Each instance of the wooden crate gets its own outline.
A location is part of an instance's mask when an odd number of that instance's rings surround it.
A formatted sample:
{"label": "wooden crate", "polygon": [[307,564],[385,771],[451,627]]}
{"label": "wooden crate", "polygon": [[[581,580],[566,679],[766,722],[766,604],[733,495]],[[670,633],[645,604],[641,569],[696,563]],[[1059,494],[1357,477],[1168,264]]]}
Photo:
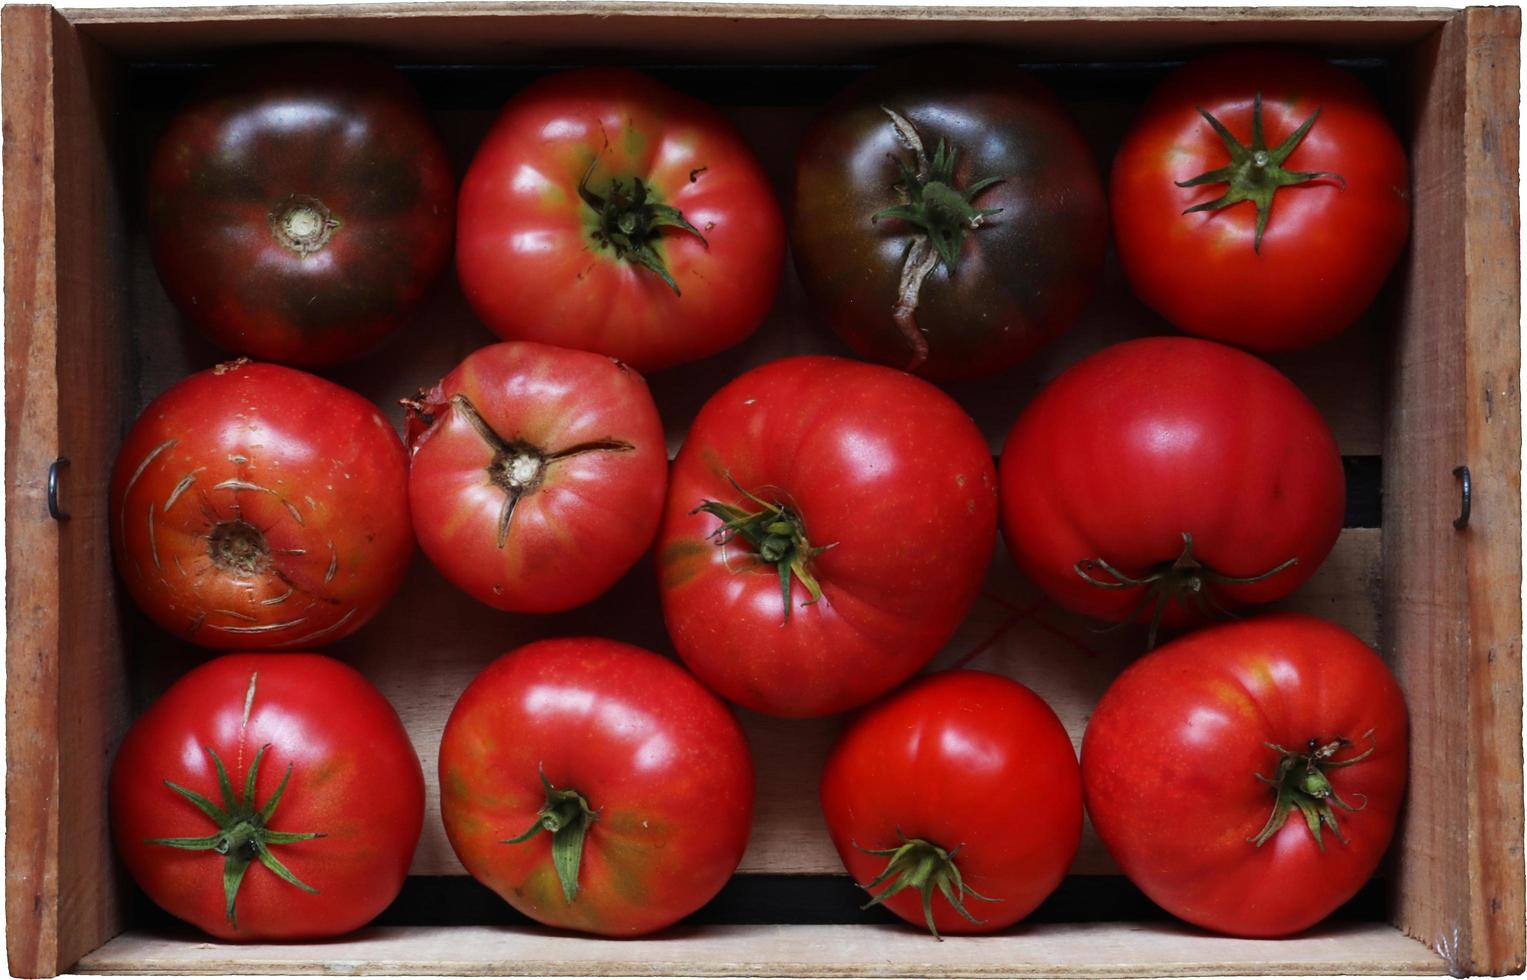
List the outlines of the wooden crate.
{"label": "wooden crate", "polygon": [[[6,909],[11,973],[274,973],[1176,976],[1202,974],[1514,973],[1523,970],[1519,308],[1517,183],[1519,10],[902,9],[513,2],[316,8],[77,10],[8,5],[3,17],[8,648]],[[1391,285],[1362,325],[1313,352],[1276,359],[1328,415],[1355,480],[1348,525],[1325,568],[1287,605],[1339,621],[1382,649],[1407,691],[1414,731],[1409,806],[1368,921],[1342,921],[1285,941],[1228,940],[1162,921],[1047,922],[942,945],[899,925],[721,924],[681,926],[654,940],[589,940],[518,925],[389,925],[321,945],[239,946],[211,943],[155,920],[113,862],[106,819],[105,772],[131,715],[202,654],[152,631],[120,594],[111,570],[106,519],[108,471],[121,434],[149,397],[220,355],[182,329],[156,280],[142,234],[141,165],[155,131],[202,62],[236,44],[299,40],[360,42],[412,68],[459,163],[465,163],[499,101],[540,66],[609,61],[665,67],[663,75],[726,104],[784,191],[796,138],[818,104],[861,65],[918,45],[972,42],[1004,46],[1062,91],[1104,162],[1149,84],[1172,62],[1212,44],[1257,40],[1300,43],[1351,62],[1391,100],[1413,158],[1414,238]],[[412,882],[462,875],[438,821],[433,771],[440,729],[458,692],[490,658],[530,636],[593,631],[667,649],[646,565],[585,611],[538,620],[497,614],[454,592],[420,558],[401,596],[376,621],[333,651],[363,669],[400,708],[430,776],[429,810]],[[1047,605],[999,554],[981,601],[936,666],[965,662],[1020,678],[1050,699],[1078,742],[1091,707],[1141,638],[1102,634]],[[743,863],[744,883],[842,872],[815,807],[815,777],[837,721],[788,722],[744,714],[761,773],[755,835]],[[1102,295],[1070,335],[1016,373],[952,389],[997,445],[1035,387],[1090,350],[1165,327],[1132,298],[1111,260]],[[759,336],[731,352],[651,379],[674,447],[703,399],[738,371],[786,353],[840,349],[815,322],[791,274]],[[490,338],[447,283],[411,335],[330,375],[388,406]],[[1107,890],[1116,871],[1089,829],[1072,873]],[[46,472],[62,455],[64,523],[47,517]],[[1473,517],[1457,531],[1457,464],[1473,470]]]}

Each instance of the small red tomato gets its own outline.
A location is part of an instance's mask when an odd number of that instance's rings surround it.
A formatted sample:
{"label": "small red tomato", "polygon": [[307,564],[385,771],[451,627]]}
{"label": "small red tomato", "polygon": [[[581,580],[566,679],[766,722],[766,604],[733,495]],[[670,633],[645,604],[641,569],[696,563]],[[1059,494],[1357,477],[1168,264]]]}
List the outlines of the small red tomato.
{"label": "small red tomato", "polygon": [[1001,455],[1000,484],[1004,538],[1019,568],[1058,604],[1088,616],[1115,622],[1150,621],[1150,644],[1159,626],[1176,627],[1226,607],[1269,602],[1287,595],[1314,574],[1341,532],[1345,506],[1345,479],[1334,437],[1314,406],[1289,380],[1263,361],[1236,349],[1194,338],[1158,337],[1131,341],[1104,349],[1071,367],[1042,390],[1015,422]]}
{"label": "small red tomato", "polygon": [[1199,58],[1170,75],[1151,95],[1114,159],[1110,197],[1118,252],[1135,293],[1172,323],[1190,333],[1264,351],[1297,349],[1325,340],[1346,328],[1371,304],[1407,239],[1410,216],[1409,174],[1404,149],[1374,97],[1349,73],[1310,55],[1275,49],[1228,50]]}
{"label": "small red tomato", "polygon": [[330,365],[368,351],[420,306],[450,257],[454,182],[446,154],[419,99],[396,69],[359,53],[316,47],[259,52],[223,68],[174,120],[160,140],[148,176],[149,241],[161,280],[181,314],[216,343],[237,353],[304,366]]}
{"label": "small red tomato", "polygon": [[111,824],[117,849],[133,878],[158,906],[214,936],[228,940],[292,942],[338,936],[361,927],[385,909],[401,890],[421,832],[424,807],[424,782],[419,760],[395,711],[376,689],[352,668],[316,654],[254,654],[224,655],[182,677],[131,726],[119,750],[110,777]]}
{"label": "small red tomato", "polygon": [[1236,936],[1271,937],[1298,932],[1324,919],[1371,878],[1394,832],[1407,777],[1407,716],[1401,690],[1379,656],[1342,628],[1308,616],[1284,614],[1206,628],[1168,644],[1129,667],[1106,692],[1088,724],[1081,756],[1086,802],[1094,827],[1125,874],[1158,905],[1190,923]]}
{"label": "small red tomato", "polygon": [[471,355],[409,408],[410,496],[414,528],[424,551],[449,580],[478,599],[501,610],[551,613],[584,604],[606,591],[643,555],[657,530],[666,483],[667,459],[663,427],[644,379],[632,369],[603,355],[519,341],[492,345]]}
{"label": "small red tomato", "polygon": [[632,646],[603,639],[565,638],[531,643],[492,662],[464,691],[447,722],[440,749],[441,812],[451,844],[469,872],[521,912],[542,923],[603,935],[630,936],[662,929],[701,907],[721,889],[741,860],[751,825],[754,790],[752,760],[740,727],[726,708],[674,662]]}
{"label": "small red tomato", "polygon": [[127,434],[114,467],[111,488],[111,525],[116,566],[136,603],[163,628],[205,647],[290,649],[333,643],[364,625],[399,588],[413,554],[414,538],[409,524],[406,457],[399,437],[377,409],[354,392],[299,370],[238,360],[190,376],[151,402]]}
{"label": "small red tomato", "polygon": [[849,873],[881,903],[907,922],[925,923],[933,934],[993,932],[1026,917],[1061,883],[1078,848],[1082,826],[1081,777],[1071,740],[1049,705],[1023,685],[995,674],[954,670],[926,677],[863,709],[831,750],[821,778],[821,799],[832,840]]}
{"label": "small red tomato", "polygon": [[536,341],[608,354],[647,372],[708,356],[740,342],[757,329],[773,303],[785,253],[783,220],[767,177],[737,130],[714,109],[632,70],[605,68],[559,73],[531,83],[507,104],[482,144],[461,185],[456,263],[463,291],[482,320],[504,339]]}

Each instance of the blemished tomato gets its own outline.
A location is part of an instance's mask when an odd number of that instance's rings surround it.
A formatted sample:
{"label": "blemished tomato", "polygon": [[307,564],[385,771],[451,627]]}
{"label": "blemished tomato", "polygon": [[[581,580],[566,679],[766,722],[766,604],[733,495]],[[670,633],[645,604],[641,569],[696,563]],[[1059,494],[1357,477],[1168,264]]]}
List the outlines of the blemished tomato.
{"label": "blemished tomato", "polygon": [[224,649],[291,649],[331,644],[364,625],[399,588],[413,554],[414,538],[409,522],[406,455],[399,437],[374,405],[347,389],[296,369],[237,360],[190,376],[153,400],[128,432],[114,466],[111,488],[111,525],[116,566],[135,602],[161,627],[202,646]]}
{"label": "blemished tomato", "polygon": [[133,878],[158,906],[216,937],[242,941],[300,941],[336,936],[361,928],[384,909],[400,892],[421,832],[424,809],[424,783],[420,763],[400,719],[384,697],[352,668],[320,655],[251,653],[223,656],[198,667],[179,680],[131,726],[115,759],[110,784],[111,824],[117,849]]}
{"label": "blemished tomato", "polygon": [[907,922],[924,924],[935,934],[993,932],[1030,914],[1062,881],[1078,848],[1082,826],[1081,777],[1071,740],[1057,717],[1042,699],[1019,683],[994,674],[960,670],[925,677],[867,707],[855,717],[829,754],[821,780],[821,801],[832,840],[849,873],[875,896],[870,904],[882,904]]}
{"label": "blemished tomato", "polygon": [[523,914],[545,924],[609,936],[636,936],[668,926],[704,905],[722,888],[742,858],[751,826],[755,782],[751,757],[740,727],[727,708],[674,662],[631,645],[596,638],[560,638],[531,643],[494,661],[462,693],[446,726],[440,750],[441,813],[450,842],[468,871]]}
{"label": "blemished tomato", "polygon": [[1309,616],[1282,614],[1202,629],[1164,646],[1128,668],[1106,692],[1088,724],[1081,755],[1087,809],[1097,832],[1126,875],[1163,909],[1198,926],[1239,936],[1267,937],[1291,934],[1318,923],[1352,896],[1374,872],[1393,835],[1407,777],[1407,714],[1401,691],[1382,659],[1347,630]]}
{"label": "blemished tomato", "polygon": [[578,606],[602,594],[644,554],[658,527],[666,483],[667,459],[663,427],[645,381],[634,370],[604,355],[526,342],[511,342],[480,348],[409,407],[410,495],[413,524],[423,550],[449,580],[478,599],[499,609],[524,612],[553,612]]}
{"label": "blemished tomato", "polygon": [[1004,538],[1019,568],[1060,606],[1101,620],[1150,622],[1149,644],[1160,626],[1174,628],[1237,605],[1270,602],[1288,595],[1315,572],[1341,533],[1345,506],[1345,478],[1337,445],[1321,415],[1297,387],[1266,362],[1230,347],[1194,338],[1158,336],[1115,345],[1084,359],[1053,380],[1018,417],[1002,451],[1000,471]]}
{"label": "blemished tomato", "polygon": [[895,370],[837,358],[810,356],[780,360],[748,372],[719,391],[702,407],[672,468],[664,521],[656,547],[664,616],[676,650],[704,684],[739,705],[771,714],[798,717],[836,713],[879,696],[921,668],[951,636],[975,599],[995,546],[996,508],[994,469],[988,446],[973,422],[954,401],[929,383]]}
{"label": "blemished tomato", "polygon": [[772,304],[784,257],[784,223],[766,175],[737,130],[714,109],[633,70],[602,68],[554,74],[528,85],[506,105],[479,149],[463,181],[459,201],[457,268],[464,293],[482,320],[506,340],[530,340],[605,353],[647,372],[708,356],[741,342],[759,326]]}
{"label": "blemished tomato", "polygon": [[805,136],[798,158],[791,231],[796,269],[813,303],[843,340],[862,357],[937,379],[965,378],[1005,371],[1071,326],[1100,280],[1107,235],[1107,212],[1097,166],[1078,129],[1052,94],[1028,74],[997,58],[967,51],[926,54],[894,62],[863,76],[833,100]]}
{"label": "blemished tomato", "polygon": [[263,51],[223,67],[173,120],[158,144],[149,172],[147,207],[151,250],[165,290],[185,318],[219,345],[241,355],[305,366],[332,364],[365,353],[397,328],[422,304],[449,259],[454,215],[454,182],[448,158],[419,99],[399,73],[388,65],[357,53],[317,47]]}
{"label": "blemished tomato", "polygon": [[1350,73],[1309,55],[1277,49],[1241,49],[1205,55],[1171,74],[1151,95],[1113,162],[1110,198],[1118,252],[1135,293],[1177,327],[1194,334],[1264,351],[1303,348],[1340,333],[1371,304],[1407,239],[1410,217],[1409,174],[1404,148],[1374,97]]}

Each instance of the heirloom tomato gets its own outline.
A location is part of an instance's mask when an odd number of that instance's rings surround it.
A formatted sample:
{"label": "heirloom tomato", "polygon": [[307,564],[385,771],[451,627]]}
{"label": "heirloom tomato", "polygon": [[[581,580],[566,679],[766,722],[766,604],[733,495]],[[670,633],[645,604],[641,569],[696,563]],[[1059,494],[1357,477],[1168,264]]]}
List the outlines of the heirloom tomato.
{"label": "heirloom tomato", "polygon": [[834,845],[850,874],[874,895],[870,905],[883,904],[907,922],[924,922],[933,934],[991,932],[1013,924],[1033,911],[1062,881],[1078,848],[1082,826],[1081,778],[1074,749],[1062,724],[1045,702],[1022,684],[993,674],[959,670],[927,676],[865,708],[853,719],[830,753],[821,780],[822,806]]}
{"label": "heirloom tomato", "polygon": [[1375,870],[1394,832],[1407,776],[1407,716],[1400,688],[1380,657],[1348,631],[1310,616],[1284,614],[1206,628],[1169,643],[1130,666],[1107,691],[1087,724],[1081,766],[1087,809],[1097,832],[1126,875],[1157,904],[1184,920],[1215,931],[1250,937],[1284,936],[1316,924],[1353,895]]}
{"label": "heirloom tomato", "polygon": [[635,936],[669,926],[712,899],[742,859],[751,826],[754,789],[752,761],[740,727],[727,708],[674,662],[633,646],[595,638],[560,638],[531,643],[492,662],[463,692],[446,725],[440,750],[441,812],[450,842],[467,870],[522,913],[545,924],[609,936]]}
{"label": "heirloom tomato", "polygon": [[644,380],[634,370],[604,355],[526,342],[495,344],[477,351],[409,406],[410,496],[413,524],[423,550],[448,579],[474,597],[501,610],[548,613],[578,606],[602,594],[639,559],[653,539],[661,513],[667,470],[666,444],[662,424]]}
{"label": "heirloom tomato", "polygon": [[425,785],[420,764],[400,719],[384,697],[352,668],[319,655],[250,653],[224,656],[201,665],[179,680],[131,726],[117,754],[110,781],[111,822],[116,846],[130,873],[153,901],[172,914],[223,940],[288,942],[337,936],[364,926],[398,896],[422,829]]}
{"label": "heirloom tomato", "polygon": [[482,320],[504,339],[536,341],[604,353],[646,372],[697,359],[739,343],[758,327],[772,304],[783,261],[784,223],[765,173],[739,134],[716,110],[633,70],[602,68],[561,73],[535,81],[512,98],[493,125],[462,182],[456,263],[463,291]]}
{"label": "heirloom tomato", "polygon": [[252,357],[306,366],[332,364],[368,351],[420,306],[450,257],[454,183],[447,155],[415,93],[393,67],[356,53],[316,47],[261,52],[224,67],[174,119],[158,143],[148,174],[149,242],[162,283],[183,316],[222,347]]}
{"label": "heirloom tomato", "polygon": [[110,520],[117,568],[137,604],[163,628],[203,646],[225,649],[309,647],[331,643],[361,628],[399,588],[413,554],[414,538],[409,524],[406,456],[399,437],[374,405],[343,387],[294,369],[239,360],[190,376],[152,401],[123,441],[112,475]]}
{"label": "heirloom tomato", "polygon": [[1106,207],[1096,164],[1080,133],[1058,101],[1030,75],[990,55],[968,52],[924,54],[891,63],[859,79],[831,102],[805,136],[798,158],[791,231],[796,268],[810,298],[838,334],[861,356],[940,380],[971,377],[1008,369],[1067,328],[1084,308],[1100,278],[1107,234]]}
{"label": "heirloom tomato", "polygon": [[1334,437],[1314,406],[1285,376],[1249,353],[1195,338],[1157,337],[1116,344],[1077,363],[1046,386],[1016,420],[1000,457],[1004,538],[1019,568],[1062,607],[1113,622],[1149,621],[1151,644],[1160,625],[1175,627],[1225,607],[1273,601],[1290,593],[1314,573],[1341,533],[1345,506],[1345,477]]}
{"label": "heirloom tomato", "polygon": [[1135,293],[1172,323],[1187,332],[1259,350],[1286,350],[1308,346],[1343,331],[1372,302],[1405,243],[1410,219],[1409,175],[1404,148],[1373,96],[1350,73],[1309,55],[1273,49],[1227,50],[1197,59],[1170,75],[1150,97],[1114,159],[1110,203],[1119,255]]}
{"label": "heirloom tomato", "polygon": [[704,404],[673,466],[664,521],[656,547],[664,615],[675,649],[706,686],[743,706],[777,716],[828,715],[862,703],[891,688],[923,666],[952,635],[977,595],[995,544],[996,502],[992,456],[980,431],[956,403],[929,383],[892,369],[836,358],[811,356],[778,360],[740,376]]}

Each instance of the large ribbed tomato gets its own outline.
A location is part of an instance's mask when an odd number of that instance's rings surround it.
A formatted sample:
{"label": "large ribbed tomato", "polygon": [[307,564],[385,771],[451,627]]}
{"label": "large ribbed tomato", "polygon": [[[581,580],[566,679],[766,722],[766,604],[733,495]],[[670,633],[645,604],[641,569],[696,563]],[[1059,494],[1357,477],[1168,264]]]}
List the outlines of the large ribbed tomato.
{"label": "large ribbed tomato", "polygon": [[776,361],[742,375],[711,398],[698,415],[672,468],[664,523],[656,547],[665,620],[678,653],[708,687],[743,706],[779,716],[828,715],[862,703],[893,687],[928,662],[958,626],[976,595],[995,546],[996,502],[992,459],[984,438],[960,406],[932,385],[896,370],[842,359],[811,356]]}
{"label": "large ribbed tomato", "polygon": [[414,540],[409,521],[406,454],[396,433],[376,407],[352,391],[299,370],[239,360],[192,375],[159,396],[144,411],[125,437],[112,474],[110,523],[117,568],[137,604],[163,628],[203,646],[225,649],[290,649],[330,644],[363,626],[398,589],[412,557]]}
{"label": "large ribbed tomato", "polygon": [[1380,657],[1349,632],[1313,617],[1285,614],[1206,628],[1174,641],[1135,663],[1108,689],[1089,721],[1081,756],[1087,808],[1099,835],[1126,875],[1162,908],[1196,925],[1240,936],[1267,937],[1295,933],[1322,920],[1353,895],[1374,872],[1394,832],[1407,778],[1407,715],[1400,688]]}

